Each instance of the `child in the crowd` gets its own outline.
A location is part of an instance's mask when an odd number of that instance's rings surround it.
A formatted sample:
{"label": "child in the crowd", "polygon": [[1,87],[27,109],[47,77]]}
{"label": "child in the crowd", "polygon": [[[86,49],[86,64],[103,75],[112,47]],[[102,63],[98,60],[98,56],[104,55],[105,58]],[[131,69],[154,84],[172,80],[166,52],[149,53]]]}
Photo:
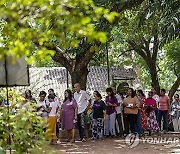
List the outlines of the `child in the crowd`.
{"label": "child in the crowd", "polygon": [[56,125],[56,135],[58,139],[59,137],[59,122],[60,118],[58,114],[58,112],[60,108],[60,104],[59,100],[54,91],[54,89],[50,88],[48,91],[49,96],[50,95],[54,95],[54,101],[57,105],[57,109],[56,120],[57,120]]}
{"label": "child in the crowd", "polygon": [[46,96],[46,92],[45,91],[41,91],[39,95],[39,101],[37,101],[37,107],[38,115],[42,117],[44,124],[43,126],[45,127],[43,129],[45,132],[47,124],[48,114],[47,110],[49,106],[49,104],[47,104],[47,102],[45,98]]}
{"label": "child in the crowd", "polygon": [[46,140],[48,140],[52,142],[52,144],[56,143],[57,139],[56,132],[56,121],[57,107],[57,103],[55,102],[54,101],[55,96],[51,94],[48,96],[48,98],[50,105],[48,109],[46,110],[50,113],[49,114],[47,125],[48,123],[46,131]]}

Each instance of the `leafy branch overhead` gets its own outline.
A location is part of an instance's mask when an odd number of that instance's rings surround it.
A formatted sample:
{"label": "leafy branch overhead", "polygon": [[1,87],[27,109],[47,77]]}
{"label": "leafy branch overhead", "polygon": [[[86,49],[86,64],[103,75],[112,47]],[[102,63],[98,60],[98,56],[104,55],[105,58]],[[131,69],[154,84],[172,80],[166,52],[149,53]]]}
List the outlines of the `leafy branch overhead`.
{"label": "leafy branch overhead", "polygon": [[[1,52],[1,56],[4,54],[11,55],[17,58],[23,55],[30,56],[30,51],[33,45],[32,42],[38,42],[40,46],[44,47],[48,46],[52,46],[54,44],[59,44],[62,50],[68,49],[70,47],[78,47],[82,37],[86,37],[88,42],[95,40],[105,43],[107,39],[106,33],[102,31],[97,31],[95,26],[103,17],[111,23],[113,22],[115,17],[119,14],[104,8],[95,6],[92,0],[75,0],[77,1],[71,0],[68,1],[64,0],[60,1],[52,0],[39,1],[33,0],[30,1],[26,0],[21,0],[11,1],[1,0],[0,5],[1,33],[1,40],[0,38],[1,46],[0,48]],[[39,58],[43,59],[50,56],[54,56],[54,52],[47,50],[47,48],[42,48],[37,51],[33,57],[31,57],[31,60],[35,60]]]}

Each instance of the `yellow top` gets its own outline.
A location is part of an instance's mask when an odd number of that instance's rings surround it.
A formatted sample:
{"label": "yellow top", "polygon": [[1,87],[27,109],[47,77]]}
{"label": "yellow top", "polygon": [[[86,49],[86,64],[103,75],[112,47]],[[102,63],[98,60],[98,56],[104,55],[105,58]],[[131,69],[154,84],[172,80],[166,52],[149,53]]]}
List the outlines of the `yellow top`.
{"label": "yellow top", "polygon": [[123,103],[124,109],[124,113],[127,114],[137,114],[138,112],[138,108],[140,107],[140,103],[137,97],[136,96],[133,98],[129,96],[128,97],[124,99]]}

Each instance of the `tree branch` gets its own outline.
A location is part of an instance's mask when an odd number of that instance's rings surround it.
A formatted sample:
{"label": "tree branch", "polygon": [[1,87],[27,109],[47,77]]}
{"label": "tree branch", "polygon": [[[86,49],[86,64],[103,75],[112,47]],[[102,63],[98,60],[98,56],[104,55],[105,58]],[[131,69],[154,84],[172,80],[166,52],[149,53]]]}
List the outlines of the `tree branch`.
{"label": "tree branch", "polygon": [[[78,67],[79,68],[83,68],[83,67],[88,65],[90,61],[95,54],[95,51],[90,51],[91,46],[89,46],[89,49],[83,53],[79,62]],[[100,47],[101,43],[102,42],[96,42],[96,46],[99,47]]]}
{"label": "tree branch", "polygon": [[159,47],[159,43],[158,34],[155,34],[154,36],[153,47],[152,60],[155,62],[157,58],[158,49]]}
{"label": "tree branch", "polygon": [[46,47],[50,50],[54,50],[56,52],[53,58],[53,60],[60,63],[69,70],[73,69],[72,68],[73,59],[70,58],[65,52],[55,45],[52,47]]}
{"label": "tree branch", "polygon": [[123,0],[118,0],[120,1],[117,1],[113,8],[112,7],[111,11],[115,11],[119,13],[127,9],[130,9],[141,4],[144,0],[127,0],[129,1],[125,3],[123,2],[121,1]]}
{"label": "tree branch", "polygon": [[129,49],[125,51],[122,52],[117,58],[121,57],[121,56],[127,52],[135,50],[136,49],[133,48]]}
{"label": "tree branch", "polygon": [[149,60],[147,55],[140,46],[137,45],[136,42],[135,42],[132,40],[128,40],[129,45],[133,48],[134,48],[134,51],[140,55],[147,63],[148,64],[149,64]]}
{"label": "tree branch", "polygon": [[151,55],[149,48],[149,42],[143,37],[142,36],[142,41],[145,46],[143,46],[144,49],[146,53],[149,58],[152,58]]}
{"label": "tree branch", "polygon": [[180,85],[180,77],[178,77],[176,81],[174,83],[169,92],[168,96],[169,96],[171,99],[179,87]]}

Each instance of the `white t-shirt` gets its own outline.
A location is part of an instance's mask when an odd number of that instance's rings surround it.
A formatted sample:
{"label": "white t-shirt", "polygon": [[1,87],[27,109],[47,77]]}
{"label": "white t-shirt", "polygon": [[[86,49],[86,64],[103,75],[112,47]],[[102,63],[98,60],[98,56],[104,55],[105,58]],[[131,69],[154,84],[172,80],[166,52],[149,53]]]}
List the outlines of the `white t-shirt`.
{"label": "white t-shirt", "polygon": [[[59,101],[57,96],[56,98],[55,96],[54,101],[54,103],[55,101],[60,109],[60,105],[61,106]],[[47,97],[46,100],[47,105],[51,104],[50,103]]]}
{"label": "white t-shirt", "polygon": [[[37,107],[45,106],[43,107],[47,108],[46,104],[46,100],[42,101],[43,102],[39,101],[37,103]],[[42,108],[38,111],[41,115],[42,113],[42,117],[47,117],[48,115],[48,113],[46,112],[42,112],[45,110]]]}
{"label": "white t-shirt", "polygon": [[49,114],[49,116],[56,116],[56,112],[58,105],[57,107],[57,102],[50,102],[50,107],[52,108]]}
{"label": "white t-shirt", "polygon": [[81,89],[79,93],[75,92],[74,94],[74,98],[76,101],[78,105],[78,114],[83,113],[86,109],[88,105],[88,100],[90,100],[90,96],[88,95],[86,91],[82,90]]}
{"label": "white t-shirt", "polygon": [[152,98],[156,100],[156,103],[158,109],[159,107],[159,102],[160,98],[156,93]]}
{"label": "white t-shirt", "polygon": [[122,104],[122,99],[120,95],[118,94],[116,94],[115,97],[116,97],[118,102],[120,105],[120,106],[115,107],[116,111],[116,114],[118,114],[122,112],[122,106],[121,108]]}

